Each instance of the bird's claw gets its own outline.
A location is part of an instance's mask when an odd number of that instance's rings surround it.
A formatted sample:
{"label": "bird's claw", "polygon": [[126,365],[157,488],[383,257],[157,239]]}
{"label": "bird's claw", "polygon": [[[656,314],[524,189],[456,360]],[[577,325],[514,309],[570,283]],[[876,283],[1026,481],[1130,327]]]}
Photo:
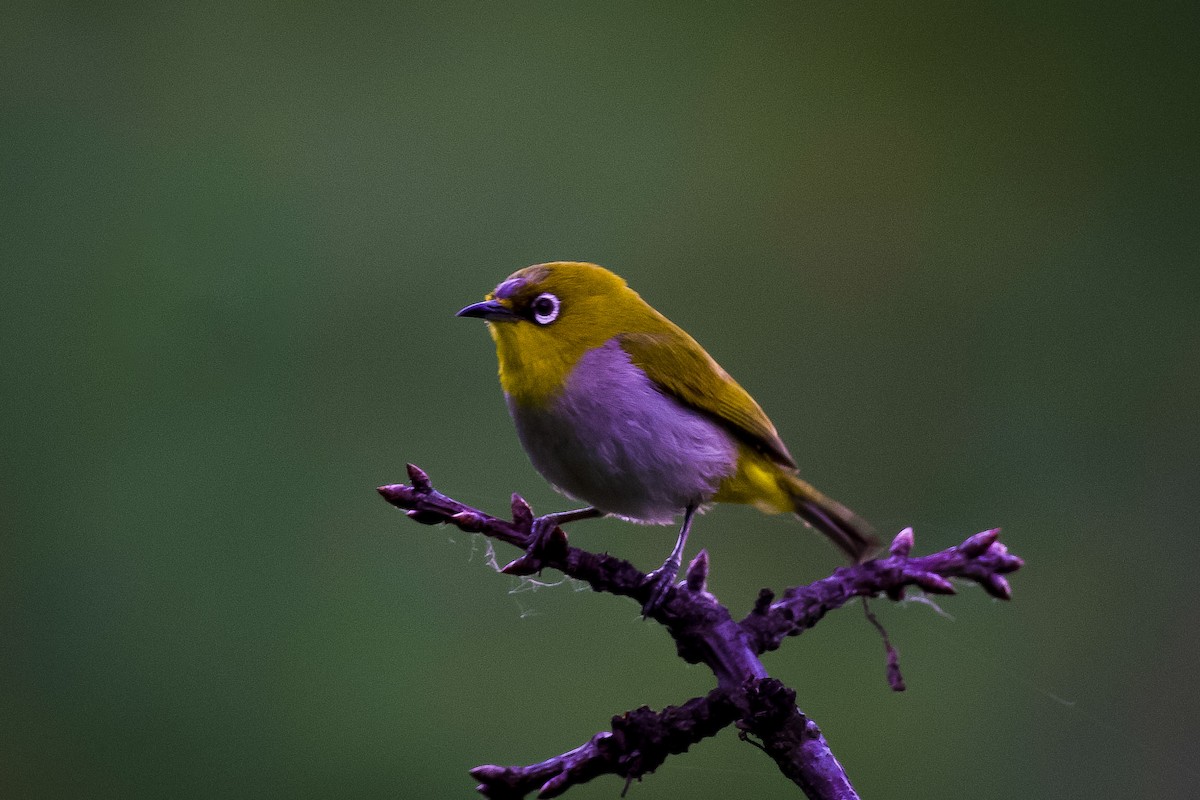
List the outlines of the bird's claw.
{"label": "bird's claw", "polygon": [[540,557],[547,551],[553,532],[557,527],[557,520],[551,515],[545,515],[534,519],[531,525],[531,541],[527,552],[536,557]]}
{"label": "bird's claw", "polygon": [[677,558],[669,558],[659,568],[647,574],[642,586],[649,588],[649,595],[642,607],[642,618],[648,618],[660,608],[668,593],[675,584],[681,564],[681,560]]}
{"label": "bird's claw", "polygon": [[541,571],[544,559],[560,550],[565,551],[567,542],[566,536],[559,527],[559,520],[556,515],[550,514],[533,519],[530,528],[530,538],[525,549],[525,553],[502,568],[501,573],[516,575],[530,575]]}

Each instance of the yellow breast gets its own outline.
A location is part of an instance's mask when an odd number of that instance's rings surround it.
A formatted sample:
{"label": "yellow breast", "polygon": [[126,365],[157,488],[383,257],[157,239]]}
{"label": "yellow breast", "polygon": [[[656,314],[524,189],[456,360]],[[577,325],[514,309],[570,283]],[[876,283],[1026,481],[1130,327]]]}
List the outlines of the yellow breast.
{"label": "yellow breast", "polygon": [[552,340],[530,325],[489,323],[490,332],[496,343],[501,387],[510,398],[524,406],[541,406],[560,393],[573,368],[588,348],[568,341]]}

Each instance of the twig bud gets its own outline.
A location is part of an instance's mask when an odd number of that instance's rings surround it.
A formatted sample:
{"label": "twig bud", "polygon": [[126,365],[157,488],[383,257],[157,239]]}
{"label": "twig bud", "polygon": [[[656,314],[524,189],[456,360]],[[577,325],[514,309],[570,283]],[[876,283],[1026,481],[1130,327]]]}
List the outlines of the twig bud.
{"label": "twig bud", "polygon": [[504,574],[519,576],[526,576],[534,574],[538,572],[542,569],[543,565],[540,559],[533,558],[526,554],[513,560],[501,568],[500,572]]}
{"label": "twig bud", "polygon": [[981,585],[988,594],[998,599],[1006,600],[1010,600],[1012,595],[1011,586],[1005,578],[996,574],[990,574],[981,581]]}
{"label": "twig bud", "polygon": [[761,588],[755,601],[752,613],[756,615],[765,615],[770,608],[776,594],[770,588]]}
{"label": "twig bud", "polygon": [[556,797],[562,794],[566,789],[570,787],[570,776],[568,772],[564,770],[545,782],[540,788],[537,798],[541,800]]}
{"label": "twig bud", "polygon": [[1017,570],[1025,566],[1024,560],[1017,556],[1010,554],[1003,554],[1000,565],[995,569],[999,573],[1009,573]]}
{"label": "twig bud", "polygon": [[950,581],[943,577],[934,573],[928,572],[919,572],[914,575],[914,581],[924,590],[934,594],[956,594],[956,589]]}
{"label": "twig bud", "polygon": [[513,493],[511,501],[511,512],[514,525],[520,530],[528,532],[531,528],[534,517],[531,507],[525,499],[518,493]]}
{"label": "twig bud", "polygon": [[405,499],[412,490],[409,487],[402,484],[390,484],[377,487],[376,490],[387,502],[394,504]]}
{"label": "twig bud", "polygon": [[487,782],[493,782],[502,778],[506,775],[507,768],[491,764],[487,765],[480,765],[470,770],[470,775],[477,780]]}
{"label": "twig bud", "polygon": [[961,553],[969,558],[975,558],[981,555],[987,551],[1000,535],[1000,528],[995,528],[980,532],[968,538],[961,544],[957,548]]}
{"label": "twig bud", "polygon": [[430,479],[426,473],[414,464],[408,463],[406,467],[413,489],[419,493],[424,494],[429,493],[432,489],[432,484]]}
{"label": "twig bud", "polygon": [[709,557],[706,550],[702,549],[689,564],[685,577],[688,590],[692,592],[706,592],[706,582],[709,571]]}
{"label": "twig bud", "polygon": [[447,521],[443,515],[432,511],[421,509],[412,509],[405,512],[408,517],[421,524],[429,525],[443,523]]}
{"label": "twig bud", "polygon": [[560,559],[566,557],[569,546],[567,534],[561,527],[555,527],[546,538],[542,545],[540,553],[543,557],[554,559]]}
{"label": "twig bud", "polygon": [[907,557],[911,551],[914,544],[914,533],[912,527],[907,527],[899,532],[892,542],[889,549],[891,556]]}

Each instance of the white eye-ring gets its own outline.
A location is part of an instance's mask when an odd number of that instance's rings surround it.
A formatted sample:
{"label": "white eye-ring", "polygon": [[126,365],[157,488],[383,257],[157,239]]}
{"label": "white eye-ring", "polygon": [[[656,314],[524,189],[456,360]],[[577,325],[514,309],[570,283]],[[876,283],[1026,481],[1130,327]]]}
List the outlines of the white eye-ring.
{"label": "white eye-ring", "polygon": [[540,325],[545,325],[549,324],[557,319],[560,309],[560,301],[554,294],[548,293],[542,293],[535,299],[531,305],[535,322]]}

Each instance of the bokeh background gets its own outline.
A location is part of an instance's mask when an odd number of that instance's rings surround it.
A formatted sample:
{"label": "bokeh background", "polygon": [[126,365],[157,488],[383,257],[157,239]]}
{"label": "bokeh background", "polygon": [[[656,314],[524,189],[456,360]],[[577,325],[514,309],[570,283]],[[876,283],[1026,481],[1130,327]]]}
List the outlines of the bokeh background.
{"label": "bokeh background", "polygon": [[[1200,256],[1195,5],[1052,3],[623,3],[7,3],[0,15],[0,337],[3,456],[0,486],[0,795],[6,798],[470,797],[474,764],[534,762],[579,744],[624,709],[678,703],[711,688],[711,674],[678,661],[668,638],[630,603],[562,584],[538,589],[493,572],[477,537],[412,524],[373,492],[419,462],[446,493],[498,512],[517,489],[543,512],[566,506],[529,467],[507,419],[484,326],[452,315],[524,264],[570,258],[605,263],[694,335],[762,402],[811,480],[890,532],[915,525],[919,551],[934,551],[993,525],[1028,562],[1007,605],[969,587],[940,606],[876,604],[900,651],[910,690],[889,692],[879,638],[852,607],[765,659],[822,727],[865,798],[1106,798],[1186,796],[1198,784],[1200,507]],[[721,507],[700,520],[689,551],[710,550],[715,593],[740,612],[760,589],[811,581],[837,565],[834,550],[790,520]],[[632,788],[633,798],[797,797],[767,759],[726,730]],[[574,528],[575,542],[654,566],[674,532],[599,521]],[[572,791],[572,798],[614,798],[621,783],[611,776]]]}

